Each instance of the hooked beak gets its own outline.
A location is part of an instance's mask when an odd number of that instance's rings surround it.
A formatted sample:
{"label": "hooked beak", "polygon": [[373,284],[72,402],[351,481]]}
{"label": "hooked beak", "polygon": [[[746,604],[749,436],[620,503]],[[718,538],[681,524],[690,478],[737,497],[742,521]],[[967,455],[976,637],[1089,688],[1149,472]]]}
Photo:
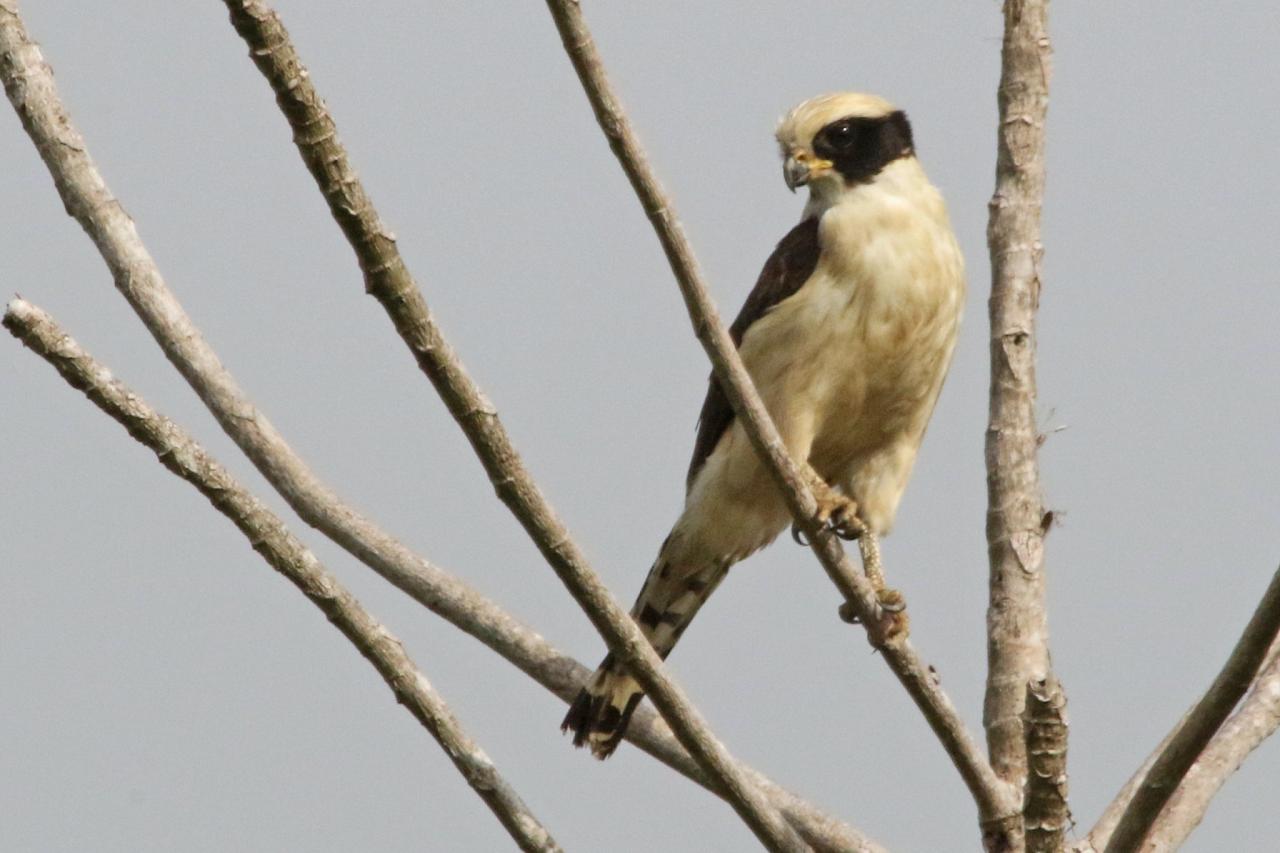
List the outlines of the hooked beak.
{"label": "hooked beak", "polygon": [[810,168],[808,162],[798,159],[795,154],[786,156],[784,164],[784,179],[788,189],[794,193],[798,187],[807,184],[810,176]]}
{"label": "hooked beak", "polygon": [[784,179],[789,189],[793,192],[799,187],[809,184],[813,180],[822,177],[830,172],[834,164],[828,160],[816,158],[809,152],[805,150],[797,150],[787,155],[784,162]]}

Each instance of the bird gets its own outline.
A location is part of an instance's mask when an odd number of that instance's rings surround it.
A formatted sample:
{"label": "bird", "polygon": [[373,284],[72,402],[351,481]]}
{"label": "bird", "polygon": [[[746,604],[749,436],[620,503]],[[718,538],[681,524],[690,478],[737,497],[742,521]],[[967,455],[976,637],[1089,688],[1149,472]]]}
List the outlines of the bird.
{"label": "bird", "polygon": [[[776,244],[729,333],[790,455],[801,467],[818,503],[817,521],[844,539],[858,539],[867,576],[887,610],[901,609],[901,597],[883,584],[877,539],[889,532],[951,360],[963,308],[965,285],[963,260],[940,192],[931,184],[917,158],[910,122],[903,111],[875,95],[846,92],[814,96],[791,109],[774,132],[782,154],[784,183],[792,192],[807,186],[809,194],[799,223]],[[665,658],[732,566],[775,540],[792,519],[785,502],[735,416],[720,382],[712,375],[698,421],[683,510],[663,543],[630,614],[657,653]],[[610,652],[574,700],[560,728],[599,759],[610,757],[622,739],[644,690]]]}

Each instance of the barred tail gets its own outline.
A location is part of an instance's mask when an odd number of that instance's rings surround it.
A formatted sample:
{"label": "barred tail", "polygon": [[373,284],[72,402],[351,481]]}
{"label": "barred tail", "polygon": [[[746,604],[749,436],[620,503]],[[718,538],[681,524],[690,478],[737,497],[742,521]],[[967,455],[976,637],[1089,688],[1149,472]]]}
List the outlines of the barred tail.
{"label": "barred tail", "polygon": [[561,731],[573,731],[573,742],[575,747],[589,746],[594,757],[603,760],[613,753],[624,736],[631,717],[644,695],[638,684],[625,672],[610,652],[577,696],[561,725]]}
{"label": "barred tail", "polygon": [[[699,565],[689,566],[686,561],[676,562],[670,556],[673,543],[669,537],[656,561],[630,614],[660,656],[665,659],[697,612],[726,574],[729,564],[728,560],[704,561]],[[624,737],[628,723],[644,694],[640,686],[610,652],[573,702],[561,726],[561,731],[572,731],[574,746],[589,746],[593,755],[602,760],[610,756]]]}

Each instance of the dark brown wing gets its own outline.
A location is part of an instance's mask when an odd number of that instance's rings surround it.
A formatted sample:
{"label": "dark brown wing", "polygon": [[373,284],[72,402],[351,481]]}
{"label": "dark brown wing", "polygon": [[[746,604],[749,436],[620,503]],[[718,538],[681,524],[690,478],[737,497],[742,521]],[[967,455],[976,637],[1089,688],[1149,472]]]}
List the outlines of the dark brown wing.
{"label": "dark brown wing", "polygon": [[[818,217],[812,217],[795,226],[779,243],[765,264],[756,284],[730,328],[730,334],[736,346],[740,346],[748,328],[774,306],[796,292],[812,274],[817,265],[820,248],[818,238]],[[688,487],[733,421],[734,415],[728,399],[720,384],[712,375],[699,419],[697,435],[686,483]]]}

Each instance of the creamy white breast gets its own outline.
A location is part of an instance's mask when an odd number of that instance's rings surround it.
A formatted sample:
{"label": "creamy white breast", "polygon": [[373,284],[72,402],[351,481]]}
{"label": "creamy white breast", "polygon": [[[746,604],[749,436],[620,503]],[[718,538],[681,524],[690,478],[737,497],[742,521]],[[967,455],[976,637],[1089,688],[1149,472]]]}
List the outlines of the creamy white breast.
{"label": "creamy white breast", "polygon": [[963,303],[963,266],[940,195],[928,183],[914,157],[892,163],[874,182],[852,189],[820,212],[821,261],[808,283],[749,329],[742,352],[759,386],[775,388],[774,401],[820,413],[821,420],[812,424],[813,460],[817,468],[835,467],[912,431],[923,430],[950,359]]}

